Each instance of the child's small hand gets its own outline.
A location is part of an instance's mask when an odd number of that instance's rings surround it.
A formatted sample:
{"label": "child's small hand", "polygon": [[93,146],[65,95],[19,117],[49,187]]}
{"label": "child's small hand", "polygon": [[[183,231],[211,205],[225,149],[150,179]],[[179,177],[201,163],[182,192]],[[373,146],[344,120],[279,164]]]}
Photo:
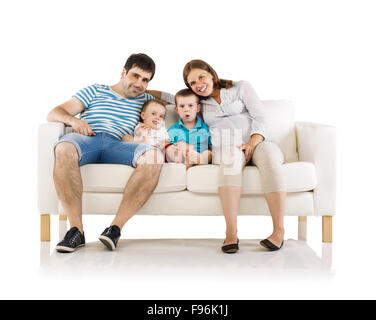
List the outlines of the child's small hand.
{"label": "child's small hand", "polygon": [[170,159],[175,163],[183,163],[184,161],[184,155],[185,153],[180,149],[179,149],[177,145],[172,145],[167,149],[167,153]]}
{"label": "child's small hand", "polygon": [[179,149],[181,151],[185,154],[188,152],[193,150],[194,152],[194,147],[183,141],[178,141],[176,144],[176,145]]}
{"label": "child's small hand", "polygon": [[191,148],[189,148],[186,154],[186,163],[189,164],[199,164],[200,162],[200,154],[195,150]]}
{"label": "child's small hand", "polygon": [[165,148],[165,143],[163,142],[159,142],[161,141],[157,142],[156,147],[163,151]]}
{"label": "child's small hand", "polygon": [[177,163],[183,163],[184,161],[185,156],[185,152],[180,148],[177,146],[176,145],[174,152],[174,162]]}
{"label": "child's small hand", "polygon": [[134,135],[139,137],[146,136],[150,133],[150,127],[148,131],[148,129],[149,128],[141,126],[139,127],[135,130]]}
{"label": "child's small hand", "polygon": [[142,130],[140,131],[145,131],[149,134],[151,132],[151,128],[147,126],[143,123],[139,123],[139,125],[138,129]]}
{"label": "child's small hand", "polygon": [[145,135],[142,137],[143,141],[142,143],[147,144],[151,144],[151,143],[148,136]]}

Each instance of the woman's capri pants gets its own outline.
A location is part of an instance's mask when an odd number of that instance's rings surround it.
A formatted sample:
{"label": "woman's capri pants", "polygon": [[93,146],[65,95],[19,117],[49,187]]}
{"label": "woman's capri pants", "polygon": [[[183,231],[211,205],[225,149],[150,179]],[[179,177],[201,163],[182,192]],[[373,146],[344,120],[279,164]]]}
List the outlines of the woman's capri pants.
{"label": "woman's capri pants", "polygon": [[[251,160],[251,164],[255,165],[259,170],[262,188],[264,194],[274,192],[282,192],[286,191],[286,187],[285,178],[282,169],[282,165],[284,161],[284,157],[282,152],[278,146],[274,143],[269,141],[262,141],[255,149]],[[213,150],[213,164],[220,164],[220,170],[219,187],[230,186],[242,187],[242,171],[246,164],[244,152],[235,147],[223,147],[217,150]]]}

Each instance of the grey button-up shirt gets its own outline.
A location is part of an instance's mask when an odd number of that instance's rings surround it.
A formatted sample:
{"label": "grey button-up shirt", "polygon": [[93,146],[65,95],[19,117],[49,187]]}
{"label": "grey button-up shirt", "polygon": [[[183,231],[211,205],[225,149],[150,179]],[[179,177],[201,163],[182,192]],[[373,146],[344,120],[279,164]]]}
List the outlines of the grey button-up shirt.
{"label": "grey button-up shirt", "polygon": [[261,134],[266,140],[266,130],[264,118],[264,111],[263,106],[255,91],[249,82],[245,81],[234,82],[234,86],[229,89],[222,88],[220,91],[221,104],[217,103],[213,97],[201,101],[201,110],[204,121],[209,125],[212,138],[213,146],[238,145],[247,143],[253,134]]}

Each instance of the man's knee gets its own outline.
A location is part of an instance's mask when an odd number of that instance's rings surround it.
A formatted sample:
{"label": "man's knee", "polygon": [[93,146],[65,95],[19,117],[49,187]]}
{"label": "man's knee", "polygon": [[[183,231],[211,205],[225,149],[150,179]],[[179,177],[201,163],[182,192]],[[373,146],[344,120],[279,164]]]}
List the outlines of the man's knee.
{"label": "man's knee", "polygon": [[139,157],[136,164],[138,165],[136,166],[147,164],[151,165],[155,165],[155,169],[159,169],[160,170],[164,161],[164,157],[163,153],[159,150],[150,150],[146,152],[143,155]]}
{"label": "man's knee", "polygon": [[145,152],[145,154],[138,159],[136,169],[142,176],[144,180],[149,182],[144,186],[151,186],[153,190],[158,182],[164,158],[162,152],[154,150],[150,150],[152,151]]}
{"label": "man's knee", "polygon": [[77,162],[79,157],[78,158],[78,153],[76,148],[72,143],[66,142],[62,142],[58,144],[57,144],[55,148],[55,157],[56,161],[62,160],[65,161],[72,161]]}

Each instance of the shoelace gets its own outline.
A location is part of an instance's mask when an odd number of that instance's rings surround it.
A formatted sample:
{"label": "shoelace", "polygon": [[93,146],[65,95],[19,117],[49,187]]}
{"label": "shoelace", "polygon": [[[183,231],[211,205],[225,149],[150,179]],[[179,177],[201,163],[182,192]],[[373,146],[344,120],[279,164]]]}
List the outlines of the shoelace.
{"label": "shoelace", "polygon": [[71,240],[71,243],[74,244],[78,244],[79,239],[80,241],[80,235],[78,231],[73,237]]}
{"label": "shoelace", "polygon": [[78,230],[72,229],[74,230],[69,230],[65,237],[65,240],[68,240],[72,245],[75,244],[80,237],[80,231]]}
{"label": "shoelace", "polygon": [[72,229],[70,230],[69,230],[65,236],[64,240],[66,240],[72,237],[77,231],[78,230]]}

